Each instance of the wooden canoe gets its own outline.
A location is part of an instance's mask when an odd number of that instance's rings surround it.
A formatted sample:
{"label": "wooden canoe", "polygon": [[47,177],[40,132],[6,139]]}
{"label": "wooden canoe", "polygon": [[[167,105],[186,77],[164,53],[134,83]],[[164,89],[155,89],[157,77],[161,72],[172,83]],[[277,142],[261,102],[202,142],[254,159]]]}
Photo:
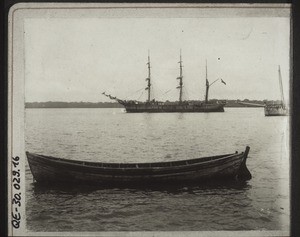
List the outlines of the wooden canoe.
{"label": "wooden canoe", "polygon": [[30,153],[26,152],[30,169],[35,180],[40,183],[48,183],[57,184],[66,183],[94,185],[133,184],[151,185],[152,184],[175,183],[198,182],[210,179],[219,179],[230,178],[242,180],[247,180],[251,179],[251,175],[246,166],[246,160],[250,149],[247,145],[245,152],[206,157],[193,159],[166,162],[144,163],[109,163],[81,161],[64,159]]}

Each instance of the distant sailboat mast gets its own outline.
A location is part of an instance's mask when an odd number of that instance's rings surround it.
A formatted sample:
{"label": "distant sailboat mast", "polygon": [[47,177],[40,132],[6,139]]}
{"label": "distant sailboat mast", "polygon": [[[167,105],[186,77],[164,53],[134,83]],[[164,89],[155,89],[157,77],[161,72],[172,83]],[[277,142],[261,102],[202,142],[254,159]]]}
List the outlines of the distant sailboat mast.
{"label": "distant sailboat mast", "polygon": [[206,61],[206,90],[205,99],[205,103],[209,102],[208,101],[208,97],[209,87],[210,86],[209,83],[207,75],[207,59]]}
{"label": "distant sailboat mast", "polygon": [[283,108],[285,108],[285,103],[283,91],[282,78],[281,74],[280,65],[278,67],[279,79],[281,94],[281,101],[282,99]]}
{"label": "distant sailboat mast", "polygon": [[179,94],[179,101],[181,104],[182,100],[182,95],[183,81],[182,82],[183,77],[182,66],[183,68],[182,64],[182,60],[181,51],[180,49],[180,61],[178,62],[180,65],[180,76],[176,78],[179,79],[179,87],[178,85],[177,89],[180,89]]}
{"label": "distant sailboat mast", "polygon": [[281,96],[281,100],[280,104],[277,103],[273,101],[273,103],[267,104],[264,106],[265,116],[284,116],[288,115],[287,107],[285,103],[283,89],[282,79],[280,65],[278,65],[278,66],[279,84]]}
{"label": "distant sailboat mast", "polygon": [[150,55],[148,50],[148,63],[147,61],[148,69],[148,78],[147,76],[146,81],[148,81],[147,88],[146,86],[145,90],[148,90],[148,97],[147,102],[150,102],[151,98],[150,99],[151,89],[151,74],[150,67],[151,69],[150,62]]}

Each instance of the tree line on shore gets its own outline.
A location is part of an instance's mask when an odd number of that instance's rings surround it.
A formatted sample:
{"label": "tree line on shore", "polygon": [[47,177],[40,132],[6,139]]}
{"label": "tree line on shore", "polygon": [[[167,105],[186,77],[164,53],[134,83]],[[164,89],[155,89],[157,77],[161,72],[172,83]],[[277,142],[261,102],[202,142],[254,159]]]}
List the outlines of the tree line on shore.
{"label": "tree line on shore", "polygon": [[[116,102],[94,102],[96,103],[90,102],[64,102],[49,101],[45,102],[29,102],[25,103],[25,108],[121,108],[124,107],[120,104]],[[277,103],[281,101],[261,100],[253,100],[245,99],[243,100],[226,100],[226,106],[224,107],[260,107],[267,103]],[[209,101],[217,101],[217,99],[213,99]]]}

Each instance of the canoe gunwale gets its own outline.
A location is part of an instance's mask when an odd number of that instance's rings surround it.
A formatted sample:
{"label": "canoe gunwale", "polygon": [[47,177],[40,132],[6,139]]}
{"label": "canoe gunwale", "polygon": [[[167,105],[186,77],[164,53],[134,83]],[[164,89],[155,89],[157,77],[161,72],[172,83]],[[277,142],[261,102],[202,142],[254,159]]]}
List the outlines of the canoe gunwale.
{"label": "canoe gunwale", "polygon": [[158,167],[150,168],[152,167],[142,168],[119,168],[105,167],[89,166],[85,166],[77,164],[76,165],[70,164],[66,162],[53,162],[46,160],[42,160],[33,158],[29,158],[30,160],[30,164],[34,166],[37,165],[47,167],[52,169],[56,169],[65,170],[84,173],[87,174],[89,173],[94,174],[106,174],[123,175],[121,176],[128,175],[132,175],[136,176],[141,175],[156,175],[160,173],[167,173],[171,174],[177,172],[183,172],[187,171],[189,172],[194,171],[198,171],[204,168],[211,168],[228,163],[233,163],[240,160],[241,162],[243,159],[242,153],[238,156],[228,156],[221,159],[215,160],[208,162],[196,163],[187,165],[175,166],[162,167]]}
{"label": "canoe gunwale", "polygon": [[78,160],[70,160],[62,158],[58,158],[49,156],[40,155],[32,153],[26,152],[27,155],[37,158],[40,158],[47,161],[59,164],[69,165],[74,166],[87,167],[95,168],[120,170],[145,169],[153,169],[151,170],[160,169],[174,168],[185,167],[189,167],[196,166],[200,164],[203,165],[235,157],[239,157],[244,155],[244,152],[215,156],[199,158],[185,160],[173,161],[164,162],[144,163],[113,163],[97,162],[93,162]]}
{"label": "canoe gunwale", "polygon": [[[251,179],[251,175],[246,166],[246,161],[250,147],[246,147],[245,152],[236,153],[185,160],[164,162],[147,163],[106,163],[100,162],[98,163],[64,159],[52,157],[26,152],[27,157],[30,169],[33,176],[36,181],[44,183],[82,183],[109,184],[113,183],[128,184],[141,183],[148,184],[152,183],[185,182],[201,181],[210,178],[236,178],[240,180],[247,180]],[[149,165],[148,167],[139,167],[138,164]],[[123,165],[130,165],[130,167],[120,167]],[[157,167],[150,167],[151,163]],[[108,165],[107,167],[102,165]]]}

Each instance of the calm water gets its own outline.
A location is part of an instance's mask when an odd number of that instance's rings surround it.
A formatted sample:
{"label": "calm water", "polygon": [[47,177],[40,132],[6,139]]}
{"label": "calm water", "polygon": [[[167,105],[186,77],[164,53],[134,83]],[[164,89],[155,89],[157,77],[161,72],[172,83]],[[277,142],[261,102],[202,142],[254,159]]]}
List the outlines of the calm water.
{"label": "calm water", "polygon": [[251,147],[247,165],[254,178],[246,183],[235,182],[228,184],[205,184],[189,187],[169,187],[152,189],[116,188],[106,189],[74,188],[62,189],[41,187],[34,182],[28,166],[26,170],[26,199],[27,229],[31,231],[163,231],[241,230],[289,230],[289,166],[288,143],[288,117],[265,117],[262,108],[226,108],[226,113],[211,113],[127,114],[121,109],[26,109],[26,151],[65,158],[92,161],[129,162],[163,161],[176,160],[221,154],[244,150],[247,144]]}

